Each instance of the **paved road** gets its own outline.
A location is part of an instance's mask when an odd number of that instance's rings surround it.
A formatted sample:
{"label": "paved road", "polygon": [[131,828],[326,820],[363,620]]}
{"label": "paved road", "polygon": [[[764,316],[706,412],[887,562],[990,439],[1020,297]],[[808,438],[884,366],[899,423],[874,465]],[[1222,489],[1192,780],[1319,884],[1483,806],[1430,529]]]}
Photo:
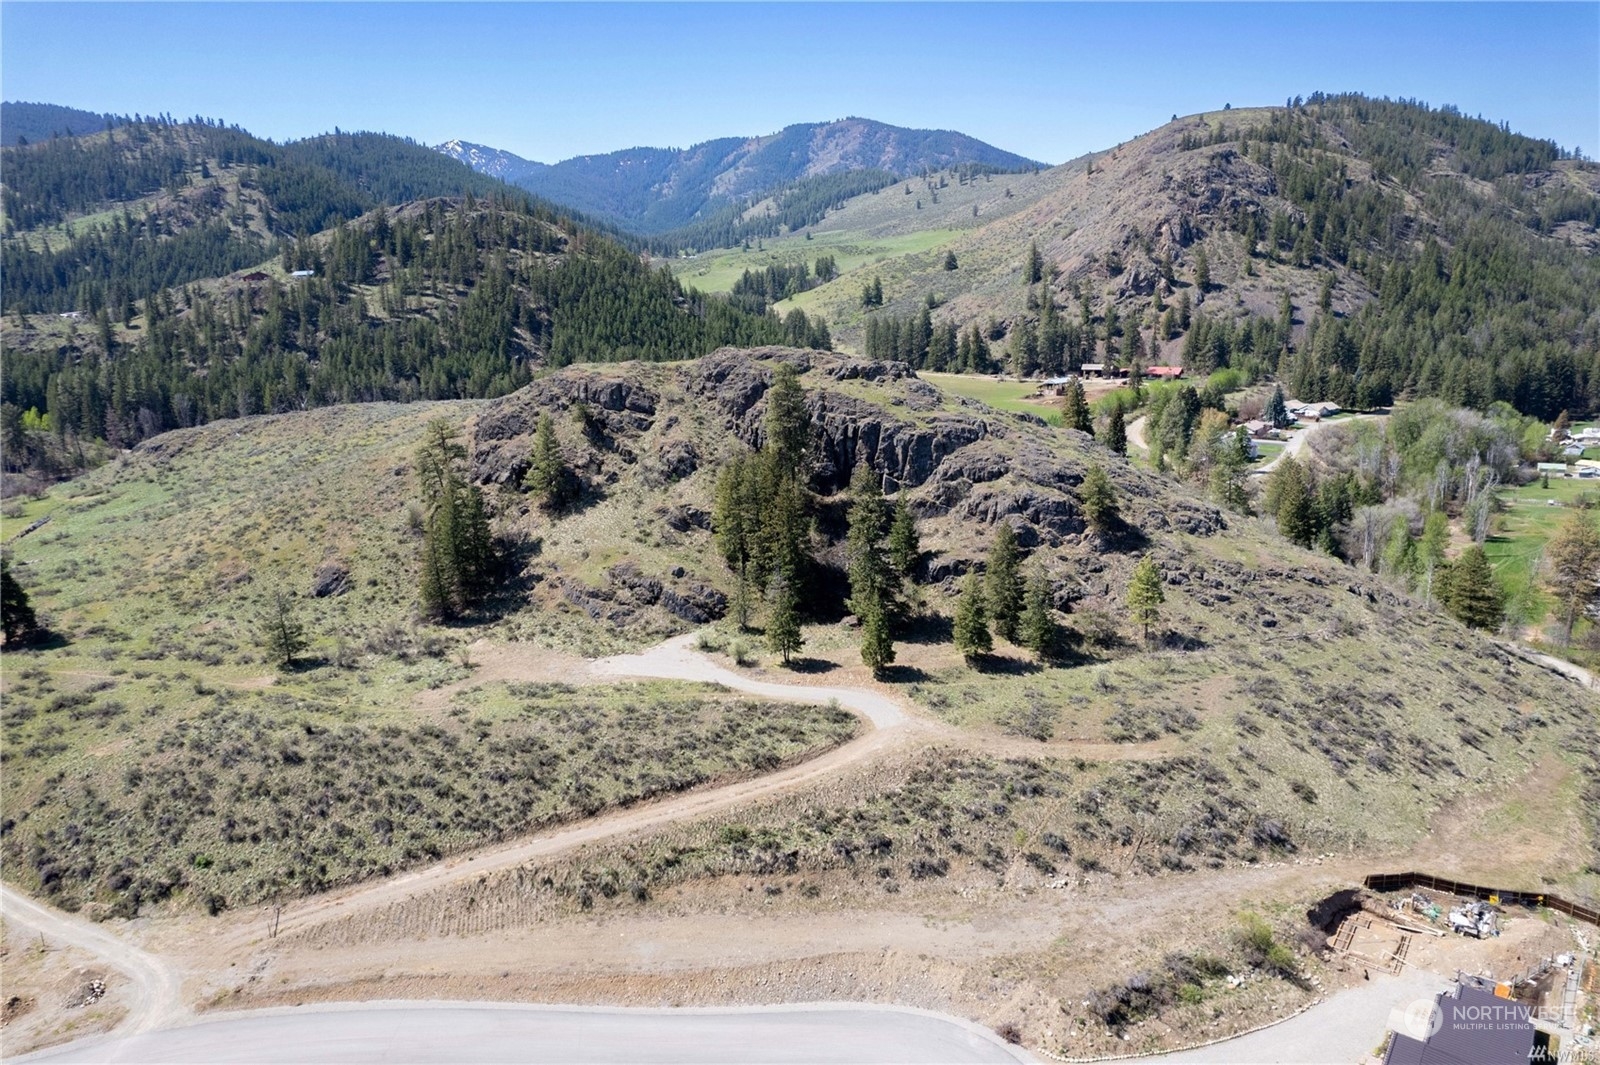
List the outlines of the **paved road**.
{"label": "paved road", "polygon": [[757,1010],[647,1010],[398,1002],[232,1014],[200,1024],[114,1040],[86,1043],[17,1060],[43,1063],[148,1062],[241,1065],[248,1063],[375,1063],[625,1063],[641,1065],[757,1063],[1017,1063],[1035,1059],[973,1024],[923,1011],[847,1006],[761,1008]]}
{"label": "paved road", "polygon": [[1278,1025],[1235,1039],[1197,1050],[1156,1057],[1130,1060],[1129,1065],[1353,1065],[1382,1044],[1392,1013],[1420,999],[1430,999],[1451,982],[1436,974],[1413,969],[1396,976],[1376,973],[1369,982],[1337,992],[1308,1011]]}

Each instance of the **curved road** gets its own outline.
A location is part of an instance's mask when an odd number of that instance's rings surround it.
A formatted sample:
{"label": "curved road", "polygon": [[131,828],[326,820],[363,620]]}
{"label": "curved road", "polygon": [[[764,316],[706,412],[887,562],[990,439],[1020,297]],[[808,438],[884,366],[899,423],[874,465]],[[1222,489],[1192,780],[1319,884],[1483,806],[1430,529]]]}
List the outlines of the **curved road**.
{"label": "curved road", "polygon": [[1403,1011],[1418,1000],[1429,1001],[1452,981],[1435,973],[1409,969],[1399,976],[1377,975],[1368,983],[1338,991],[1305,1012],[1268,1028],[1198,1049],[1127,1061],[1123,1065],[1324,1065],[1331,1062],[1355,1062],[1363,1060],[1382,1041],[1395,1011]]}
{"label": "curved road", "polygon": [[127,1015],[118,1027],[119,1031],[142,1033],[173,1024],[190,1015],[182,999],[180,978],[164,960],[126,942],[95,923],[38,903],[4,885],[0,885],[0,911],[7,921],[92,954],[128,976],[130,988]]}
{"label": "curved road", "polygon": [[817,703],[834,702],[867,718],[876,729],[889,729],[906,723],[908,718],[899,704],[886,696],[860,689],[777,683],[755,680],[718,665],[692,649],[693,635],[686,635],[671,639],[637,655],[622,655],[594,661],[590,668],[594,676],[607,678],[640,677],[706,682],[773,699]]}
{"label": "curved road", "polygon": [[323,1008],[313,1007],[222,1015],[202,1023],[108,1041],[88,1042],[16,1060],[46,1063],[146,1062],[245,1065],[252,1063],[389,1063],[397,1061],[440,1063],[637,1063],[641,1065],[717,1065],[721,1063],[1018,1063],[1035,1059],[970,1022],[927,1012],[896,1008],[831,1005],[730,1010],[639,1010],[446,1003],[391,1002]]}
{"label": "curved road", "polygon": [[[615,656],[590,662],[590,673],[599,678],[643,677],[713,683],[766,698],[809,703],[835,702],[863,717],[872,727],[865,735],[823,754],[774,773],[705,790],[696,790],[619,810],[520,841],[467,852],[415,871],[321,895],[284,907],[278,934],[290,933],[421,892],[554,855],[580,845],[708,814],[735,804],[761,798],[828,776],[901,740],[915,722],[894,700],[875,692],[857,689],[785,684],[756,680],[728,670],[691,649],[692,636],[681,636],[639,654]],[[265,924],[261,909],[244,912],[233,940],[238,947],[258,939]]]}

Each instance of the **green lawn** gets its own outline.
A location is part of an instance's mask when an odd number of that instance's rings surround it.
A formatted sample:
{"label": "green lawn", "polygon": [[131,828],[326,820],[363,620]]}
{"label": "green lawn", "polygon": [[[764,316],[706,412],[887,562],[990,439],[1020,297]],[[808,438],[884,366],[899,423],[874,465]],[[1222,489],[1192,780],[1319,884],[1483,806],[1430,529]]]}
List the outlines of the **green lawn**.
{"label": "green lawn", "polygon": [[1257,441],[1259,456],[1256,466],[1263,465],[1277,458],[1287,446],[1283,443],[1267,441]]}
{"label": "green lawn", "polygon": [[1061,414],[1055,404],[1026,400],[1037,391],[1037,385],[1029,382],[1003,380],[981,376],[943,373],[923,372],[918,375],[944,391],[974,399],[1000,410],[1031,414],[1042,417],[1052,425],[1061,425]]}
{"label": "green lawn", "polygon": [[1525,486],[1501,490],[1500,500],[1504,509],[1497,518],[1495,532],[1484,544],[1485,552],[1502,585],[1513,600],[1522,595],[1528,595],[1528,619],[1532,624],[1543,620],[1549,609],[1548,598],[1535,579],[1535,569],[1547,542],[1572,513],[1571,506],[1583,494],[1600,494],[1600,482],[1572,478],[1552,478],[1547,489],[1537,481]]}

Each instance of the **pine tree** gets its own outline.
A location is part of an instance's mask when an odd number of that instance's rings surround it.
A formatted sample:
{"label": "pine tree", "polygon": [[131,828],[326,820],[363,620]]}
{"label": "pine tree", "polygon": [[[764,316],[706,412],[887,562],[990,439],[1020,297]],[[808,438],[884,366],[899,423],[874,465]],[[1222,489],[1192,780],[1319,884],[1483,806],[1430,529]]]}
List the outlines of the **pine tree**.
{"label": "pine tree", "polygon": [[873,610],[888,614],[890,593],[889,566],[885,557],[884,542],[888,519],[877,474],[864,462],[857,466],[849,487],[850,503],[847,515],[846,553],[850,588],[849,608],[860,619]]}
{"label": "pine tree", "polygon": [[1067,385],[1063,399],[1063,420],[1065,427],[1093,436],[1092,416],[1081,380],[1075,377]]}
{"label": "pine tree", "polygon": [[809,542],[811,526],[808,498],[797,477],[781,473],[769,459],[766,464],[762,499],[756,502],[759,525],[759,536],[756,552],[756,574],[764,583],[780,577],[790,583],[797,597],[811,561]]}
{"label": "pine tree", "polygon": [[770,594],[771,610],[766,630],[766,641],[769,649],[781,655],[784,664],[789,665],[791,656],[803,646],[803,637],[799,622],[797,596],[792,581],[781,573],[774,578]]}
{"label": "pine tree", "polygon": [[1196,288],[1202,295],[1209,290],[1211,283],[1208,258],[1204,248],[1199,246],[1196,250],[1194,269],[1194,279]]}
{"label": "pine tree", "polygon": [[493,541],[487,511],[481,490],[477,486],[464,483],[458,484],[459,500],[456,507],[456,518],[452,548],[460,578],[462,599],[466,605],[479,602],[489,589],[494,565]]}
{"label": "pine tree", "polygon": [[1281,534],[1299,546],[1310,547],[1316,539],[1318,531],[1313,496],[1304,467],[1292,457],[1284,457],[1271,476],[1267,494]]}
{"label": "pine tree", "polygon": [[265,605],[259,624],[263,648],[267,658],[283,670],[292,667],[295,657],[308,648],[304,627],[297,618],[293,598],[286,592],[280,590],[272,593]]}
{"label": "pine tree", "polygon": [[5,643],[15,646],[33,637],[38,631],[37,617],[26,592],[11,574],[9,556],[0,554],[0,611]]}
{"label": "pine tree", "polygon": [[454,505],[447,504],[435,508],[425,524],[422,551],[422,567],[419,582],[419,597],[424,615],[435,620],[453,619],[459,611],[463,596],[460,571],[451,547],[456,540]]}
{"label": "pine tree", "polygon": [[1563,643],[1569,643],[1577,620],[1598,595],[1596,582],[1600,577],[1600,531],[1589,512],[1579,510],[1573,512],[1545,547],[1545,562],[1548,582],[1555,599],[1563,629]]}
{"label": "pine tree", "polygon": [[1422,535],[1417,546],[1417,569],[1420,580],[1420,590],[1425,602],[1432,602],[1436,593],[1437,578],[1444,574],[1447,566],[1446,550],[1449,540],[1449,519],[1443,511],[1434,510],[1429,512],[1425,519]]}
{"label": "pine tree", "polygon": [[895,661],[895,653],[888,614],[880,602],[871,606],[861,618],[861,643],[860,652],[863,663],[878,677],[887,666]]}
{"label": "pine tree", "polygon": [[1127,602],[1132,620],[1141,626],[1144,640],[1148,645],[1150,625],[1159,622],[1160,606],[1165,600],[1161,577],[1152,557],[1147,555],[1135,567],[1127,590]]}
{"label": "pine tree", "polygon": [[1114,489],[1106,472],[1098,465],[1092,465],[1086,473],[1079,490],[1079,500],[1087,522],[1097,533],[1104,535],[1114,529],[1120,520]]}
{"label": "pine tree", "polygon": [[1126,455],[1128,444],[1124,412],[1120,403],[1116,403],[1112,407],[1108,420],[1106,432],[1105,445],[1119,455]]}
{"label": "pine tree", "polygon": [[956,255],[953,251],[948,251],[943,262],[943,269],[946,271],[954,271],[958,269],[958,263]]}
{"label": "pine tree", "polygon": [[557,513],[570,505],[576,493],[573,475],[565,462],[551,416],[546,412],[539,415],[529,468],[523,480],[523,487],[536,497],[544,508]]}
{"label": "pine tree", "polygon": [[740,452],[719,472],[714,492],[712,520],[715,540],[729,568],[743,581],[748,577],[755,546],[754,541],[758,523],[747,501],[752,493],[748,481],[753,480],[757,464],[748,453]]}
{"label": "pine tree", "polygon": [[896,574],[904,581],[913,580],[920,558],[920,542],[915,518],[911,511],[903,489],[897,496],[888,542],[890,564]]}
{"label": "pine tree", "polygon": [[1026,260],[1024,272],[1025,284],[1030,285],[1041,282],[1043,274],[1043,259],[1036,242],[1032,242],[1030,246]]}
{"label": "pine tree", "polygon": [[1273,391],[1266,404],[1262,416],[1263,420],[1275,428],[1282,429],[1291,423],[1286,407],[1286,402],[1281,385],[1275,385]]}
{"label": "pine tree", "polygon": [[975,569],[965,578],[958,602],[953,625],[953,635],[956,648],[971,666],[974,659],[991,651],[993,644],[988,623],[982,582],[978,573]]}
{"label": "pine tree", "polygon": [[1027,581],[1024,596],[1024,607],[1020,623],[1021,644],[1033,651],[1041,662],[1055,659],[1060,652],[1061,630],[1053,615],[1049,582],[1042,569],[1036,568]]}
{"label": "pine tree", "polygon": [[778,367],[766,397],[765,431],[766,435],[765,448],[775,463],[779,473],[786,476],[805,475],[809,458],[810,442],[810,421],[805,406],[805,394],[793,365],[783,364]]}
{"label": "pine tree", "polygon": [[1482,547],[1475,544],[1466,549],[1458,560],[1450,567],[1445,588],[1444,602],[1451,615],[1470,627],[1491,630],[1499,626],[1503,613],[1503,595],[1492,573]]}
{"label": "pine tree", "polygon": [[455,441],[455,429],[442,419],[430,422],[415,458],[426,512],[424,528],[419,594],[425,614],[438,619],[454,617],[480,600],[489,588],[495,556],[487,511],[479,487],[466,481],[459,468],[465,462],[465,449]]}
{"label": "pine tree", "polygon": [[997,527],[990,551],[986,571],[985,602],[995,633],[1014,644],[1018,638],[1018,625],[1022,608],[1022,582],[1020,570],[1021,555],[1015,533],[1009,524],[1002,522]]}

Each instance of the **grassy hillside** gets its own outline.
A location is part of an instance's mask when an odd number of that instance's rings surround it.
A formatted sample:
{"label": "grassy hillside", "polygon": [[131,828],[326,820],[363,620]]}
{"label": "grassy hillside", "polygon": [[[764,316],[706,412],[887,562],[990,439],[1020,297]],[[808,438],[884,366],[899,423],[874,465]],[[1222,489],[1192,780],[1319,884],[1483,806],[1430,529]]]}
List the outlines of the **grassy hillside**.
{"label": "grassy hillside", "polygon": [[[1094,157],[1037,174],[981,177],[973,184],[950,172],[855,198],[803,233],[770,238],[754,251],[711,252],[672,263],[679,275],[729,285],[737,269],[812,261],[833,247],[848,248],[838,278],[777,305],[825,314],[845,348],[862,351],[866,318],[912,317],[933,300],[935,322],[998,324],[1006,349],[1024,321],[1037,326],[1044,291],[1085,337],[1063,364],[1127,356],[1137,327],[1147,363],[1182,363],[1205,373],[1229,361],[1281,377],[1296,396],[1365,406],[1403,395],[1435,395],[1480,409],[1497,398],[1545,419],[1599,405],[1600,308],[1590,294],[1600,288],[1600,169],[1555,147],[1450,111],[1356,97],[1318,97],[1298,108],[1245,109],[1188,116]],[[1289,350],[1248,351],[1202,343],[1201,320],[1231,322],[1254,316],[1287,326]],[[1030,246],[1036,244],[1055,281],[1029,287],[1023,275]],[[861,289],[876,277],[884,287],[883,307],[863,309]],[[1195,324],[1168,319],[1182,303]],[[946,253],[955,253],[958,269],[944,270]]]}
{"label": "grassy hillside", "polygon": [[[422,627],[413,620],[417,542],[408,509],[416,503],[409,454],[430,417],[465,418],[472,405],[369,405],[211,426],[167,435],[24,508],[3,524],[17,572],[58,638],[40,650],[7,649],[3,716],[6,875],[62,905],[129,914],[169,899],[210,910],[322,889],[651,795],[773,767],[849,738],[855,720],[836,710],[764,706],[679,684],[624,685],[591,692],[559,685],[463,684],[472,662],[463,647],[481,633]],[[266,661],[259,627],[267,597],[281,589],[295,596],[313,643],[299,668],[281,673]],[[514,584],[501,608],[515,614],[529,606]],[[312,585],[331,573],[338,593],[313,599]],[[44,517],[49,523],[18,541],[15,532]]]}
{"label": "grassy hillside", "polygon": [[[843,738],[849,724],[824,711],[761,710],[781,725],[750,732],[718,695],[652,687],[635,695],[487,685],[473,693],[459,648],[481,637],[585,655],[641,645],[723,614],[735,585],[707,528],[717,470],[760,438],[764,391],[778,359],[799,365],[815,432],[811,483],[818,496],[813,546],[827,588],[843,585],[841,488],[860,461],[906,489],[922,530],[924,615],[899,633],[901,657],[885,681],[978,744],[1021,744],[1037,762],[1005,765],[959,755],[862,807],[892,842],[891,875],[988,860],[986,847],[1011,848],[1018,829],[1044,841],[1040,860],[1138,872],[1331,849],[1404,847],[1442,802],[1510,781],[1547,756],[1581,759],[1596,723],[1592,698],[1376,581],[1285,543],[1259,523],[1220,512],[1076,435],[983,406],[877,364],[767,349],[683,363],[566,369],[496,402],[338,407],[172,432],[8,515],[4,525],[15,570],[60,640],[6,657],[5,772],[7,874],[59,900],[128,908],[174,895],[185,905],[228,905],[343,882],[640,794],[768,765]],[[464,624],[443,629],[414,621],[418,545],[409,452],[434,416],[467,426],[471,470],[488,491],[507,564],[497,594]],[[960,574],[984,559],[998,521],[1007,522],[1046,575],[1075,649],[1063,665],[1045,665],[1006,643],[969,666],[950,646],[948,626]],[[577,510],[552,519],[518,489],[538,412],[553,412],[565,458],[585,484]],[[264,661],[255,625],[269,592],[291,590],[313,642],[305,668],[280,676]],[[806,629],[806,668],[868,685],[838,599],[817,596]],[[1153,651],[1143,648],[1123,606],[1129,573],[1142,554],[1158,561],[1166,594]],[[638,868],[639,883],[746,868],[756,851],[721,852],[713,837],[685,844],[672,873],[652,857]],[[1106,537],[1085,526],[1075,492],[1090,463],[1111,471],[1125,527]],[[818,829],[777,820],[762,829],[820,869],[846,860]],[[975,797],[1009,810],[947,836],[936,830]],[[1574,853],[1559,878],[1593,895],[1593,854]],[[657,705],[659,726],[617,732],[620,706]],[[907,824],[890,815],[908,801],[920,812]],[[312,582],[344,593],[310,598]],[[1120,750],[1146,767],[1129,774]]]}

